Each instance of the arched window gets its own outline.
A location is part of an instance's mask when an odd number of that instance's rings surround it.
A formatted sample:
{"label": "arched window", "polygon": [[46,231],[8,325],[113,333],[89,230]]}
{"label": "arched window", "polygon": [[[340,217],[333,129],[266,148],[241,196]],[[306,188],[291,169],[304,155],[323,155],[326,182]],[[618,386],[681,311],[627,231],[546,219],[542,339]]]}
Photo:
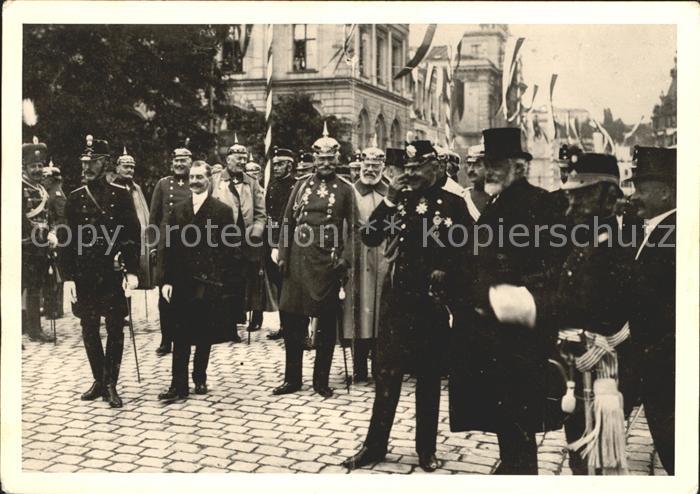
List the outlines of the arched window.
{"label": "arched window", "polygon": [[359,114],[358,119],[357,129],[358,133],[358,147],[361,149],[367,147],[370,137],[370,129],[369,118],[366,110],[362,109]]}
{"label": "arched window", "polygon": [[390,141],[391,147],[396,148],[402,148],[402,141],[403,137],[401,128],[400,123],[398,119],[394,119],[391,126],[390,135]]}
{"label": "arched window", "polygon": [[377,118],[375,125],[375,131],[377,139],[377,146],[381,149],[386,149],[387,145],[387,138],[386,125],[383,116],[380,114]]}

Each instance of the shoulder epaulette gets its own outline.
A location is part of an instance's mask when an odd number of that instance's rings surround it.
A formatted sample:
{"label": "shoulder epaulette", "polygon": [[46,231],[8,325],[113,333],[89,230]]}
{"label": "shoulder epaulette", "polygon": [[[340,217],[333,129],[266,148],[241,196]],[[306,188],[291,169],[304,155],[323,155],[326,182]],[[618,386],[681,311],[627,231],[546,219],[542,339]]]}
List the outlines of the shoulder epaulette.
{"label": "shoulder epaulette", "polygon": [[86,189],[86,185],[84,185],[82,186],[77,188],[72,191],[71,191],[70,195],[76,194],[77,193],[84,189]]}
{"label": "shoulder epaulette", "polygon": [[349,180],[342,176],[338,175],[335,176],[340,180],[344,182],[351,187],[353,186],[353,183]]}
{"label": "shoulder epaulette", "polygon": [[125,190],[128,190],[125,186],[121,185],[111,182],[109,182],[109,185]]}

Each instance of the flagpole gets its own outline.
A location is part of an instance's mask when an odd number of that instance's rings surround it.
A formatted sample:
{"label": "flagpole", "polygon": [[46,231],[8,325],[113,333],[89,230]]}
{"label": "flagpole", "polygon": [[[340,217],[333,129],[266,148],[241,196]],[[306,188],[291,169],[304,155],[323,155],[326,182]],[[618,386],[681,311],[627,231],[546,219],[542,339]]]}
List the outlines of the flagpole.
{"label": "flagpole", "polygon": [[272,123],[271,119],[272,103],[272,87],[273,65],[273,44],[274,24],[267,24],[267,54],[266,77],[266,103],[265,120],[267,129],[264,143],[265,145],[265,161],[264,186],[267,188],[271,173],[270,152],[272,136]]}

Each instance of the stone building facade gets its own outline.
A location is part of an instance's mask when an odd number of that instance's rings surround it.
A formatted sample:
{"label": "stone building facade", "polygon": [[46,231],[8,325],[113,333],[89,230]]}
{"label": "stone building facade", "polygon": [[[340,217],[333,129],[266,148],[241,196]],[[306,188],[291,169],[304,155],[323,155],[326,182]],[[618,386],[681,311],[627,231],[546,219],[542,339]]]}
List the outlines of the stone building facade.
{"label": "stone building facade", "polygon": [[653,108],[652,123],[652,128],[655,140],[655,145],[663,147],[677,147],[677,60],[674,60],[674,67],[670,70],[671,80],[669,88],[665,95],[662,91],[660,102]]}

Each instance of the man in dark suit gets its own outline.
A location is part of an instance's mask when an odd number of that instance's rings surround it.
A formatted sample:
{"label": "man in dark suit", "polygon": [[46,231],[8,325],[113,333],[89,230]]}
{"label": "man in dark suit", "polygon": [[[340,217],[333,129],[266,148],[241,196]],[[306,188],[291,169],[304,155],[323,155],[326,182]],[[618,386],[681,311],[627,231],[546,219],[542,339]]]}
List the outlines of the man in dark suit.
{"label": "man in dark suit", "polygon": [[243,220],[239,214],[238,223],[234,225],[231,207],[210,196],[211,167],[201,160],[193,163],[189,171],[189,186],[192,192],[190,197],[176,205],[168,221],[165,243],[162,296],[173,308],[176,322],[173,327],[173,340],[172,381],[169,389],[159,395],[159,399],[171,402],[186,398],[189,394],[188,370],[191,346],[196,345],[193,374],[196,394],[208,393],[206,372],[212,344],[231,341],[233,336],[231,329],[235,317],[242,305],[242,265],[240,245],[244,230]]}
{"label": "man in dark suit", "polygon": [[674,475],[675,389],[675,317],[676,295],[675,287],[676,275],[676,153],[675,149],[640,147],[635,149],[636,167],[632,178],[636,189],[632,199],[639,205],[638,215],[646,220],[646,232],[643,244],[639,246],[636,255],[634,284],[636,305],[630,320],[630,328],[638,353],[638,364],[641,371],[641,397],[650,431],[661,462],[669,475]]}
{"label": "man in dark suit", "polygon": [[[547,428],[545,379],[548,357],[552,342],[546,333],[535,328],[535,305],[532,294],[544,289],[553,256],[544,230],[535,228],[541,225],[546,227],[557,222],[550,214],[554,211],[546,191],[530,184],[526,178],[531,155],[521,149],[521,131],[515,127],[484,130],[485,192],[492,196],[475,226],[470,252],[474,255],[469,304],[455,314],[455,336],[460,342],[451,346],[457,352],[450,378],[450,418],[452,431],[480,430],[497,433],[501,462],[496,474],[537,474],[537,447],[534,434]],[[502,314],[498,302],[504,299],[524,308],[517,318]]]}
{"label": "man in dark suit", "polygon": [[[65,284],[63,289],[68,292],[73,304],[73,313],[80,318],[84,343],[94,380],[90,389],[81,396],[81,400],[94,400],[102,396],[112,408],[120,408],[123,404],[116,390],[122,357],[124,341],[124,319],[128,313],[125,291],[136,289],[138,285],[137,270],[140,239],[140,227],[131,197],[124,187],[108,182],[105,174],[110,157],[108,142],[87,136],[87,147],[81,159],[87,184],[71,192],[66,205],[66,218],[69,231],[69,242],[63,252]],[[100,318],[104,316],[107,333],[107,342],[104,350],[100,337]],[[124,264],[126,275],[125,279],[117,261],[118,256]]]}
{"label": "man in dark suit", "polygon": [[406,149],[404,172],[392,178],[386,197],[374,210],[361,230],[363,243],[370,247],[379,246],[385,239],[387,255],[391,263],[383,284],[380,311],[380,324],[377,340],[375,400],[367,436],[361,450],[342,464],[352,469],[384,460],[405,373],[416,374],[416,448],[421,468],[429,473],[440,467],[440,461],[435,457],[440,395],[440,382],[449,327],[449,309],[458,305],[456,284],[462,277],[460,269],[464,267],[462,250],[454,240],[462,240],[466,229],[472,224],[463,197],[444,189],[438,175],[440,166],[437,152],[430,141],[412,141]]}

